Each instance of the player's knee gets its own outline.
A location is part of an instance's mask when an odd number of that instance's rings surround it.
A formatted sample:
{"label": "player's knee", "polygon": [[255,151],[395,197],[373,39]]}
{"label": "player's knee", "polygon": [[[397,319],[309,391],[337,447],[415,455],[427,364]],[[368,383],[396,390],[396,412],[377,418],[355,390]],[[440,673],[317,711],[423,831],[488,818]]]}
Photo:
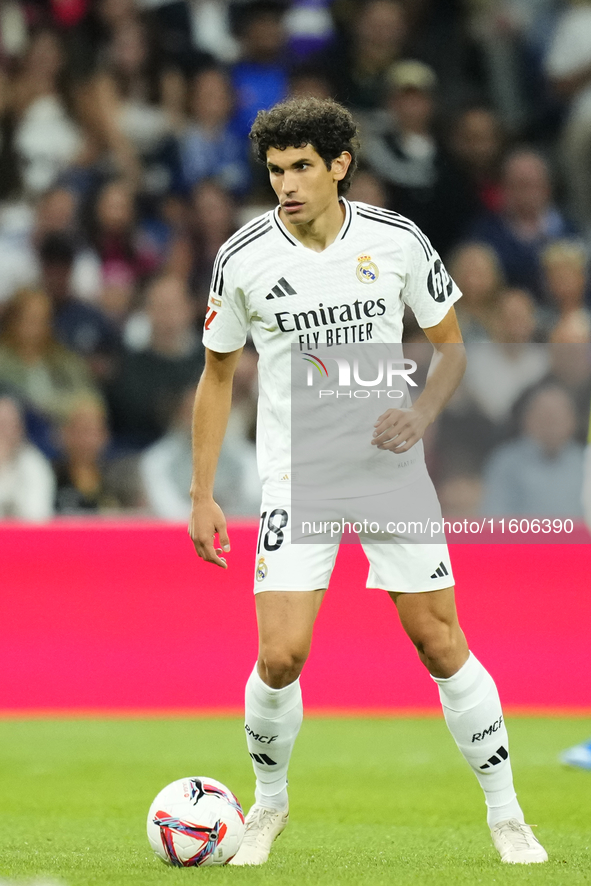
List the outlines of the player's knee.
{"label": "player's knee", "polygon": [[307,658],[308,650],[298,649],[282,649],[262,651],[259,657],[259,669],[265,682],[274,688],[281,688],[293,682],[299,677]]}
{"label": "player's knee", "polygon": [[445,623],[437,622],[423,631],[420,637],[414,641],[422,661],[429,667],[446,667],[455,659],[458,654],[460,642],[460,638],[457,631]]}

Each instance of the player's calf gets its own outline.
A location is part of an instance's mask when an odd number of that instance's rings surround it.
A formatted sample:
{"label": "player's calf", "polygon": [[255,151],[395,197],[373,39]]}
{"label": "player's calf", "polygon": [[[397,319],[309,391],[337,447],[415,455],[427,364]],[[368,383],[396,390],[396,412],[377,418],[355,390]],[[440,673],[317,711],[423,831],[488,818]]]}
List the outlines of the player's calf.
{"label": "player's calf", "polygon": [[303,719],[303,708],[299,680],[279,689],[271,688],[261,680],[256,665],[246,685],[245,703],[245,730],[248,750],[256,777],[255,799],[258,805],[280,811],[287,807],[287,771],[292,750]]}
{"label": "player's calf", "polygon": [[514,819],[523,823],[524,817],[516,797],[510,761],[508,737],[498,693],[493,679],[477,659],[471,654],[468,660],[456,674],[449,678],[434,678],[438,685],[446,723],[460,751],[473,770],[484,792],[487,808],[487,820],[490,827],[494,827],[498,822]]}
{"label": "player's calf", "polygon": [[469,651],[467,643],[458,621],[454,597],[454,588],[450,587],[427,593],[401,593],[392,595],[403,627],[416,648],[419,656],[431,675],[437,678],[449,678],[458,672],[468,659]]}

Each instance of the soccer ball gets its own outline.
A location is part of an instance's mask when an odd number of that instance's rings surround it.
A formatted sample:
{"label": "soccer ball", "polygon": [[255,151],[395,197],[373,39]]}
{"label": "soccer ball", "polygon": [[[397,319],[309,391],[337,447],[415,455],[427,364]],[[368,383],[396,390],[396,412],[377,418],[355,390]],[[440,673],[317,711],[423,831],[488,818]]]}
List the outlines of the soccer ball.
{"label": "soccer ball", "polygon": [[218,865],[226,864],[237,852],[244,835],[244,815],[239,801],[229,789],[218,781],[205,777],[186,777],[169,784],[157,795],[150,808],[147,820],[147,833],[150,844],[156,855],[164,862],[175,867]]}

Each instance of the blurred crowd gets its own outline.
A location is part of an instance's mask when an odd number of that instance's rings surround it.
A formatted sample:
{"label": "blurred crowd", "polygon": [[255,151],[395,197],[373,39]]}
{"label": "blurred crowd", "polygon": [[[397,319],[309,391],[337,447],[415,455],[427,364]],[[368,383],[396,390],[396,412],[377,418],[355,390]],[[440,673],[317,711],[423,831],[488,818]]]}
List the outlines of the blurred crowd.
{"label": "blurred crowd", "polygon": [[[349,196],[408,215],[427,233],[465,295],[456,307],[466,342],[481,344],[460,391],[426,442],[444,506],[452,514],[526,507],[500,498],[501,481],[524,464],[554,471],[552,483],[564,492],[580,467],[591,398],[591,277],[591,2],[548,0],[0,0],[0,516],[40,521],[56,514],[148,514],[181,521],[189,515],[191,401],[204,361],[201,334],[213,262],[219,246],[244,222],[275,204],[265,171],[252,160],[247,134],[257,111],[291,95],[333,96],[351,108],[359,124],[362,159]],[[254,448],[256,416],[256,354],[247,346],[236,377],[232,414],[216,482],[216,498],[227,514],[257,514],[259,493]],[[520,379],[497,398],[488,390],[494,373]],[[419,342],[424,334],[408,315],[404,339]],[[530,507],[557,509],[550,493]],[[564,433],[547,434],[548,423]]]}

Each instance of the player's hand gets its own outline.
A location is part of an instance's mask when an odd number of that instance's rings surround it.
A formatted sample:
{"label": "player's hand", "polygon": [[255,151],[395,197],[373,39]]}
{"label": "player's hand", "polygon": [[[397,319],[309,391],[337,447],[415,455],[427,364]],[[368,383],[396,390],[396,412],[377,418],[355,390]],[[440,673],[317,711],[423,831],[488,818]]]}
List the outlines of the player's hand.
{"label": "player's hand", "polygon": [[[192,508],[188,530],[190,536],[198,555],[204,560],[226,569],[228,564],[222,554],[230,551],[230,545],[225,518],[221,509],[214,500],[204,501],[194,501]],[[214,539],[217,532],[220,547],[214,547]]]}
{"label": "player's hand", "polygon": [[371,443],[380,449],[400,453],[406,452],[421,439],[430,422],[430,418],[415,406],[410,408],[389,409],[379,417],[374,426],[375,429]]}

